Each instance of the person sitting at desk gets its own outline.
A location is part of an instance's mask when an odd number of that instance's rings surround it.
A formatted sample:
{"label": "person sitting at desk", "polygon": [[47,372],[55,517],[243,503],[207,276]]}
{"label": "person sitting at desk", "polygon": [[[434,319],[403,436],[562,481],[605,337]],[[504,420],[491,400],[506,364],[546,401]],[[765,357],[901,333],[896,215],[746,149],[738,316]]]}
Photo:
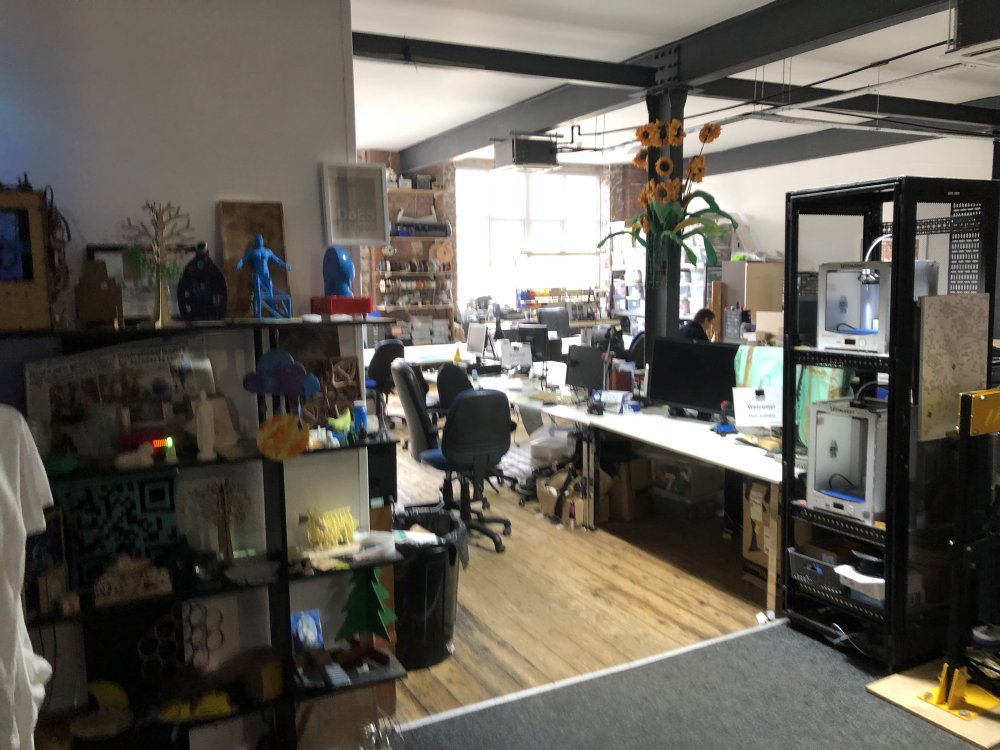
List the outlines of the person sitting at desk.
{"label": "person sitting at desk", "polygon": [[695,315],[693,320],[686,323],[679,329],[678,334],[681,338],[685,338],[694,341],[710,341],[713,333],[715,315],[710,309],[702,308]]}

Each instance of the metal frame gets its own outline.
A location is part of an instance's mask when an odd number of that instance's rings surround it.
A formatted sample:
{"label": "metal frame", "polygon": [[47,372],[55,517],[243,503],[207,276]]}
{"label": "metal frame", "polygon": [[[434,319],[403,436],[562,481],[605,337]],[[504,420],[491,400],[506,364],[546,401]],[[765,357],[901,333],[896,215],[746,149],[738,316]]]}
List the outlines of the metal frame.
{"label": "metal frame", "polygon": [[[767,5],[627,59],[621,65],[662,68],[676,56],[678,64],[659,76],[657,83],[678,82],[696,87],[741,71],[947,9],[947,0],[844,0],[838,3],[807,3],[800,0],[777,0]],[[630,103],[632,97],[627,89],[573,85],[558,87],[478,119],[459,125],[400,152],[402,171],[424,168],[489,144],[492,139],[509,137],[510,133],[545,131],[563,122],[612,110]],[[457,44],[434,48],[433,63],[492,69],[517,68],[522,74],[549,75],[543,66],[532,67],[522,53],[485,48],[488,64],[482,59],[469,61],[470,49]],[[413,44],[402,38],[390,44],[384,37],[377,48],[371,34],[358,39],[358,47],[364,55],[407,61],[406,50],[409,44],[411,61]]]}
{"label": "metal frame", "polygon": [[[785,357],[784,361],[783,456],[794,456],[796,441],[796,364],[824,364],[835,367],[850,366],[863,373],[887,372],[889,376],[888,441],[886,476],[886,530],[884,534],[886,592],[883,624],[848,605],[850,600],[838,602],[806,592],[789,580],[783,583],[785,606],[792,621],[807,628],[833,635],[832,623],[801,609],[800,604],[816,603],[833,604],[841,611],[859,613],[875,635],[868,647],[892,669],[936,654],[943,648],[946,622],[929,617],[925,623],[910,621],[906,598],[910,535],[911,394],[914,388],[915,364],[919,356],[909,332],[914,331],[913,264],[905,261],[904,253],[893,253],[890,307],[890,346],[888,355],[869,358],[815,350],[799,350],[797,284],[799,219],[801,215],[853,215],[864,217],[863,248],[882,232],[882,206],[891,202],[893,247],[912,247],[917,235],[917,205],[923,203],[977,203],[983,207],[978,224],[982,239],[980,278],[983,291],[994,291],[996,279],[998,205],[1000,201],[1000,186],[997,182],[903,177],[889,180],[790,193],[786,197]],[[786,521],[794,518],[854,538],[865,538],[864,529],[846,532],[835,528],[843,519],[828,524],[795,506],[795,461],[783,461],[782,513]],[[794,546],[793,524],[785,522],[782,529],[784,551]],[[991,294],[989,336],[993,335],[994,300]],[[868,543],[880,545],[877,534]]]}

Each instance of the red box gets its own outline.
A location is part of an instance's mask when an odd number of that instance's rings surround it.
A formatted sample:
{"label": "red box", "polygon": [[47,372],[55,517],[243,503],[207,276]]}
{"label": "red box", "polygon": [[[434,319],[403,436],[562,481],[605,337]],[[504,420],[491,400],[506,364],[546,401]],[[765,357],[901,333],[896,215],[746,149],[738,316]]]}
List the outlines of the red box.
{"label": "red box", "polygon": [[324,297],[311,297],[310,309],[312,313],[331,315],[337,314],[366,315],[373,311],[371,298],[367,296],[348,297],[340,296],[328,296]]}

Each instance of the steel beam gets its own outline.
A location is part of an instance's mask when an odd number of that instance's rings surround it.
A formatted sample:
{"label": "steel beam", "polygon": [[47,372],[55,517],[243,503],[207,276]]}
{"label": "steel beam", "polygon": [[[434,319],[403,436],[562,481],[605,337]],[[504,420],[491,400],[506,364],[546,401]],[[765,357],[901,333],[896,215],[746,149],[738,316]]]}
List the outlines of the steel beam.
{"label": "steel beam", "polygon": [[840,93],[832,89],[804,86],[788,90],[776,83],[765,84],[745,79],[724,78],[698,87],[692,91],[691,95],[742,101],[759,101],[768,105],[790,105],[803,104],[803,109],[861,116],[896,117],[948,125],[976,125],[1000,128],[1000,111],[967,104],[953,104],[877,94],[866,94],[823,104],[809,104]]}
{"label": "steel beam", "polygon": [[712,153],[710,160],[711,175],[755,169],[813,159],[841,155],[891,146],[928,140],[930,137],[887,132],[844,130],[834,128],[818,132],[778,139]]}
{"label": "steel beam", "polygon": [[[768,5],[626,60],[627,64],[659,67],[665,53],[679,55],[679,66],[668,78],[682,83],[701,84],[738,72],[946,9],[948,0],[776,0]],[[471,122],[453,128],[402,151],[401,162],[405,169],[423,168],[488,144],[492,139],[509,137],[512,131],[544,131],[565,122],[631,104],[628,90],[590,87],[570,84],[552,90]]]}
{"label": "steel beam", "polygon": [[421,65],[468,68],[520,75],[554,78],[569,82],[586,83],[644,89],[654,85],[656,68],[647,66],[524,52],[495,48],[473,46],[358,32],[353,32],[352,37],[355,57]]}

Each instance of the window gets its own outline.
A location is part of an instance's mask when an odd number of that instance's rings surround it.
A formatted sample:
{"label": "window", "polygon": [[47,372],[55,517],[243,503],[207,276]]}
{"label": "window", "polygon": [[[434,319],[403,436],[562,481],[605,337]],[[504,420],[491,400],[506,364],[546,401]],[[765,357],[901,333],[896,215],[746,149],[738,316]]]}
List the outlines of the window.
{"label": "window", "polygon": [[599,285],[599,254],[596,245],[600,238],[600,182],[597,174],[537,173],[460,168],[456,172],[458,263],[458,299],[462,308],[471,299],[488,295],[501,304],[515,306],[515,288],[590,288]]}

